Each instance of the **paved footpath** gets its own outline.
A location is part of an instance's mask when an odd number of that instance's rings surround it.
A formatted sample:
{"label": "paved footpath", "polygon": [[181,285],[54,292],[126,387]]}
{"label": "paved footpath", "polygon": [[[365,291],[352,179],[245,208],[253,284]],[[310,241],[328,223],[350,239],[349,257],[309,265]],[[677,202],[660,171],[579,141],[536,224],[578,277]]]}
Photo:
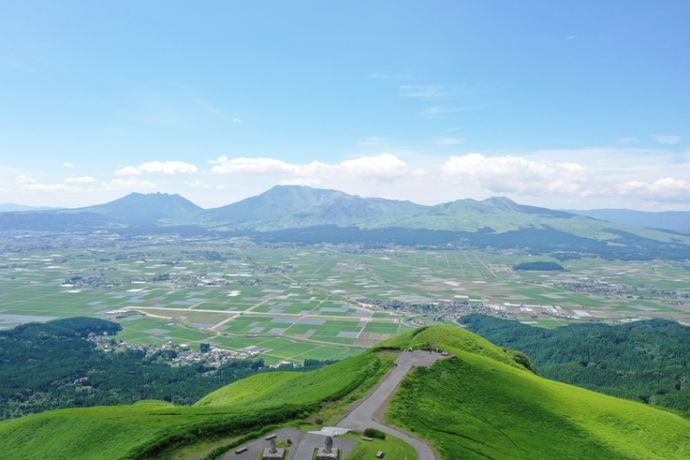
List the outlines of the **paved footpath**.
{"label": "paved footpath", "polygon": [[416,451],[418,460],[439,460],[438,456],[434,449],[426,443],[405,433],[381,423],[386,408],[389,400],[403,379],[413,367],[428,367],[438,360],[445,358],[441,354],[422,351],[400,352],[396,361],[397,365],[389,372],[372,392],[367,396],[345,417],[336,425],[344,428],[362,430],[366,428],[374,428],[399,438],[412,446]]}

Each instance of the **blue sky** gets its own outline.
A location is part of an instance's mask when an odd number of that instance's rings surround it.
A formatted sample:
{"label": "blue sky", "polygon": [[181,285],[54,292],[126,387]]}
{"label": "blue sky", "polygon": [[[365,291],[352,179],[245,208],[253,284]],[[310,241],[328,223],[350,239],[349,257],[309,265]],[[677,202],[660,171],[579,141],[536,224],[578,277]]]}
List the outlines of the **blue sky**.
{"label": "blue sky", "polygon": [[0,2],[0,202],[76,206],[111,199],[133,190],[179,192],[208,207],[257,193],[279,182],[340,188],[348,192],[430,202],[504,194],[520,201],[556,207],[626,206],[649,209],[683,209],[690,198],[690,9],[688,1],[523,1],[229,2],[120,1]]}

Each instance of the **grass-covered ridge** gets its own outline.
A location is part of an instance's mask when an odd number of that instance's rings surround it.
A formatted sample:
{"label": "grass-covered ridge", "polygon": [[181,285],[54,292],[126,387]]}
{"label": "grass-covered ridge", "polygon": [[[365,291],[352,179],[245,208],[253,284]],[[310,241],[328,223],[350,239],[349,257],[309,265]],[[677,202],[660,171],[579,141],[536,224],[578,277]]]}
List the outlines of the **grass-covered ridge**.
{"label": "grass-covered ridge", "polygon": [[387,417],[388,422],[415,432],[433,443],[444,459],[467,458],[637,458],[682,459],[690,457],[690,420],[675,414],[638,403],[618,399],[543,378],[512,362],[512,354],[494,346],[489,347],[484,339],[457,327],[445,326],[429,328],[418,333],[402,335],[387,345],[402,347],[438,347],[452,353],[454,358],[436,363],[431,369],[418,368],[404,381],[392,402]]}
{"label": "grass-covered ridge", "polygon": [[469,315],[461,318],[461,323],[474,332],[500,345],[523,351],[535,361],[540,374],[548,378],[616,396],[674,409],[690,412],[690,368],[688,364],[690,353],[690,328],[677,322],[658,319],[613,325],[598,323],[582,323],[547,329],[483,315]]}
{"label": "grass-covered ridge", "polygon": [[299,377],[299,374],[292,372],[275,372],[270,375],[258,375],[244,379],[210,393],[196,403],[194,407],[221,406],[225,406],[240,403],[248,404],[258,400],[274,391],[279,390],[285,386],[289,386],[289,382]]}
{"label": "grass-covered ridge", "polygon": [[525,356],[497,346],[472,333],[452,324],[424,328],[389,339],[376,349],[314,371],[303,373],[282,372],[252,376],[209,394],[192,407],[182,407],[157,401],[143,401],[134,405],[53,411],[0,423],[0,459],[84,458],[89,459],[156,458],[163,452],[169,455],[171,446],[188,445],[200,439],[238,438],[267,426],[291,421],[339,418],[347,404],[360,398],[390,367],[393,354],[383,350],[438,349],[451,353],[451,357],[428,368],[417,368],[405,379],[392,400],[386,419],[388,423],[412,432],[435,446],[444,459],[471,458],[607,458],[641,458],[678,459],[690,457],[690,420],[673,413],[542,378],[532,371]]}
{"label": "grass-covered ridge", "polygon": [[382,364],[380,358],[374,353],[368,352],[320,369],[306,373],[286,372],[279,372],[263,375],[257,375],[236,382],[211,393],[196,403],[194,407],[221,407],[233,404],[251,405],[255,407],[266,407],[289,402],[293,404],[310,404],[314,401],[330,401],[338,399],[353,391],[362,384],[367,377],[376,373],[378,369]]}
{"label": "grass-covered ridge", "polygon": [[[259,380],[251,380],[257,395],[230,399],[224,402],[217,391],[212,399],[204,399],[196,407],[185,407],[154,401],[148,401],[132,405],[56,410],[0,423],[0,437],[1,441],[0,459],[15,459],[19,454],[22,459],[53,459],[71,458],[90,459],[155,458],[158,453],[172,445],[183,444],[214,435],[238,435],[268,425],[303,417],[319,409],[320,403],[341,398],[354,390],[371,376],[384,370],[386,360],[371,352],[367,352],[318,370],[323,372],[293,373],[291,378],[281,377],[282,383],[279,388],[259,388]],[[236,382],[241,386],[247,382]]]}
{"label": "grass-covered ridge", "polygon": [[438,349],[455,354],[462,353],[471,353],[487,357],[513,367],[532,369],[533,367],[528,357],[519,352],[499,347],[477,335],[453,325],[439,325],[431,327],[426,327],[404,333],[386,340],[377,345],[376,349],[392,349],[403,350],[408,348],[433,350]]}

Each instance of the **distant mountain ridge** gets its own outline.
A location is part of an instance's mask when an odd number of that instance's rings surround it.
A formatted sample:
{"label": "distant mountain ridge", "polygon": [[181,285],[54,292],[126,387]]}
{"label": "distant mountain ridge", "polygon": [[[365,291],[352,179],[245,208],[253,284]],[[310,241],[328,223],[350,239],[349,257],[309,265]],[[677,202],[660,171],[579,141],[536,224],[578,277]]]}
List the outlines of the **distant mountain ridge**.
{"label": "distant mountain ridge", "polygon": [[220,225],[235,228],[252,228],[258,230],[273,230],[314,225],[357,225],[373,220],[378,221],[398,218],[420,212],[427,207],[406,201],[389,200],[378,198],[364,198],[339,191],[299,186],[276,186],[261,194],[223,207],[207,210],[203,218],[212,226]]}
{"label": "distant mountain ridge", "polygon": [[[202,218],[208,225],[232,228],[250,228],[262,231],[267,231],[323,225],[354,226],[364,228],[381,228],[393,226],[440,230],[463,230],[474,231],[489,227],[517,228],[527,220],[535,220],[540,218],[571,218],[575,216],[565,212],[517,204],[506,197],[494,197],[482,201],[463,199],[436,205],[423,205],[405,201],[376,198],[366,198],[355,195],[350,195],[340,191],[299,186],[277,186],[261,194],[223,207],[206,210]],[[509,219],[505,219],[509,215],[514,215]]]}
{"label": "distant mountain ridge", "polygon": [[180,219],[185,219],[202,211],[200,207],[178,194],[155,193],[151,194],[131,193],[121,198],[104,204],[70,210],[70,212],[83,212],[100,214],[108,219],[127,225],[143,225],[148,226],[166,223],[173,223]]}
{"label": "distant mountain ridge", "polygon": [[219,208],[203,209],[180,195],[159,193],[149,194],[134,193],[105,204],[73,209],[0,213],[0,230],[79,231],[107,230],[129,232],[137,231],[211,233],[246,235],[263,241],[305,243],[329,242],[335,243],[393,244],[446,246],[461,245],[507,249],[529,249],[542,252],[587,253],[622,258],[653,258],[657,257],[690,258],[690,236],[675,233],[610,222],[569,212],[519,204],[505,197],[495,197],[484,200],[462,199],[436,205],[423,205],[410,202],[350,195],[340,191],[299,186],[276,186],[261,194]]}
{"label": "distant mountain ridge", "polygon": [[174,225],[179,221],[192,220],[194,215],[203,210],[190,201],[176,194],[153,193],[149,194],[131,193],[123,197],[107,203],[87,207],[77,208],[0,213],[0,230],[74,231],[87,231],[103,229],[146,228]]}
{"label": "distant mountain ridge", "polygon": [[14,212],[31,211],[35,211],[54,210],[59,208],[50,207],[44,206],[34,206],[24,205],[12,203],[0,203],[0,212]]}
{"label": "distant mountain ridge", "polygon": [[592,210],[578,210],[566,211],[572,213],[615,223],[647,228],[670,230],[679,232],[690,233],[690,211],[664,211],[652,212],[623,209],[594,209]]}

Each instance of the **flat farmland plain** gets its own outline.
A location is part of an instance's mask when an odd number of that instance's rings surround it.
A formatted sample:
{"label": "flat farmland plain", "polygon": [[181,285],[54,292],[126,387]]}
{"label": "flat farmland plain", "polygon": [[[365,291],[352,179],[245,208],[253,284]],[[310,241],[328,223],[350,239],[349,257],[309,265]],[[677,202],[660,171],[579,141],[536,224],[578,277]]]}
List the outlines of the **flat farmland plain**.
{"label": "flat farmland plain", "polygon": [[404,248],[381,250],[358,250],[329,247],[262,247],[245,240],[160,237],[116,240],[113,245],[0,253],[0,327],[7,328],[21,323],[82,315],[113,318],[123,326],[119,338],[134,343],[160,344],[171,341],[196,347],[205,342],[230,350],[259,349],[268,362],[314,359],[341,359],[392,335],[430,320],[449,321],[471,308],[480,308],[499,315],[515,317],[522,321],[552,327],[571,321],[626,321],[657,316],[690,323],[690,270],[687,264],[663,261],[608,261],[597,259],[576,259],[560,262],[566,270],[558,272],[515,271],[511,267],[520,262],[555,259],[521,253],[462,250],[419,250]]}

